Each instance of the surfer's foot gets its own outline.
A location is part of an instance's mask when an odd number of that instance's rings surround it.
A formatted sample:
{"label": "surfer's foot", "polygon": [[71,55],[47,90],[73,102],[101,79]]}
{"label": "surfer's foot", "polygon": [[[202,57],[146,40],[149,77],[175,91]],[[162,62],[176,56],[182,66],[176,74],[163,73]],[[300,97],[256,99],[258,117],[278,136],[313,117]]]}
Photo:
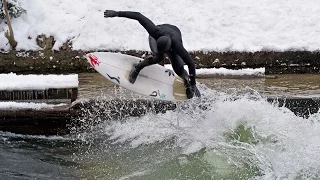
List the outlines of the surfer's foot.
{"label": "surfer's foot", "polygon": [[188,99],[194,98],[193,97],[194,93],[193,92],[190,84],[188,80],[187,79],[183,79],[185,88],[186,88],[186,94]]}
{"label": "surfer's foot", "polygon": [[140,71],[134,66],[131,71],[129,75],[129,82],[133,84],[134,84]]}

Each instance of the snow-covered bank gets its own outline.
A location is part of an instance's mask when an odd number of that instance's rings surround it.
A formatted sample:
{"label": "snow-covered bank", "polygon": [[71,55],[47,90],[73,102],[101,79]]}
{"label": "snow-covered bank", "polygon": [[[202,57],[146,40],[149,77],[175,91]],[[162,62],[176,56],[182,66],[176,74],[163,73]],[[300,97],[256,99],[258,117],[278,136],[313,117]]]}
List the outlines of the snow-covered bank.
{"label": "snow-covered bank", "polygon": [[19,75],[12,73],[8,74],[0,74],[0,90],[4,91],[5,90],[46,90],[50,88],[77,88],[79,84],[78,78],[78,74],[66,75]]}
{"label": "snow-covered bank", "polygon": [[[137,1],[123,0],[111,1],[97,0],[93,1],[87,0],[67,0],[63,1],[49,0],[16,0],[28,12],[17,19],[12,19],[12,23],[18,45],[17,50],[39,50],[35,40],[38,35],[42,34],[54,36],[55,40],[54,50],[58,48],[68,40],[72,41],[74,50],[94,50],[101,49],[126,50],[130,49],[148,51],[147,33],[136,21],[120,18],[104,19],[103,14],[104,9],[139,11],[151,19],[156,24],[169,23],[177,25],[182,31],[185,47],[189,50],[218,51],[244,51],[251,52],[263,50],[279,51],[292,50],[303,50],[312,51],[319,50],[320,44],[320,10],[320,4],[318,0],[265,0],[261,1],[247,0],[240,1],[236,0],[223,1],[217,0],[204,0],[200,1],[190,0],[181,0]],[[8,29],[3,20],[0,24],[0,49],[6,50],[11,49],[3,33]]]}
{"label": "snow-covered bank", "polygon": [[[184,45],[189,52],[202,52],[194,55],[200,57],[196,62],[197,67],[204,68],[208,67],[243,68],[256,68],[265,67],[265,73],[318,73],[320,68],[319,56],[313,53],[320,49],[320,26],[319,22],[320,6],[317,0],[310,0],[306,2],[302,0],[268,0],[258,1],[248,0],[236,1],[204,0],[200,1],[188,0],[131,1],[125,0],[112,1],[66,0],[62,2],[53,0],[15,0],[28,12],[17,18],[13,18],[12,23],[18,45],[17,49],[20,53],[7,55],[0,53],[0,73],[8,73],[12,72],[21,73],[77,73],[90,71],[81,52],[113,50],[122,51],[135,50],[139,53],[149,51],[147,33],[137,21],[121,18],[104,18],[102,12],[106,9],[136,11],[140,12],[152,20],[155,24],[168,23],[177,25],[182,31]],[[58,51],[37,52],[42,49],[36,43],[37,36],[42,34],[54,37],[53,49]],[[4,20],[0,22],[0,51],[10,51],[10,46],[3,34],[8,28]],[[69,39],[72,45],[66,50],[58,49]],[[216,58],[220,60],[220,65],[213,64]],[[14,64],[17,58],[20,65]],[[293,67],[289,64],[299,65],[299,67]],[[20,52],[27,49],[27,53]]]}

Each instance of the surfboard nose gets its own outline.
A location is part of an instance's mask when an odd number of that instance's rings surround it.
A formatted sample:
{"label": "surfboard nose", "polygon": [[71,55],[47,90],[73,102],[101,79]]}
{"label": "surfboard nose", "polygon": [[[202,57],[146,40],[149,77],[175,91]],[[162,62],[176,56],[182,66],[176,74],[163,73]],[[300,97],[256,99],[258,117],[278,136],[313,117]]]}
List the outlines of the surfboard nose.
{"label": "surfboard nose", "polygon": [[93,67],[99,66],[101,62],[100,62],[98,58],[91,53],[87,53],[89,54],[86,54],[86,58],[90,65]]}

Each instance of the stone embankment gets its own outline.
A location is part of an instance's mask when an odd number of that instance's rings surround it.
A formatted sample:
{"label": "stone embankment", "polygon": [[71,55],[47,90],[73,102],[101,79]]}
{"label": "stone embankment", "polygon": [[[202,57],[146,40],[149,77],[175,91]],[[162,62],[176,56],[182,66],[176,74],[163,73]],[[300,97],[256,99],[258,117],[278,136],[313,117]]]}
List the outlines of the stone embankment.
{"label": "stone embankment", "polygon": [[[51,109],[44,109],[34,110],[30,109],[10,110],[0,110],[0,130],[23,134],[48,135],[63,135],[75,132],[81,132],[92,129],[92,126],[111,120],[122,120],[129,116],[136,117],[145,115],[147,113],[164,113],[168,111],[173,111],[177,109],[177,104],[172,102],[140,99],[136,100],[120,99],[114,99],[99,101],[93,100],[78,102]],[[320,99],[312,98],[288,98],[268,97],[267,101],[271,103],[277,103],[274,105],[281,107],[285,107],[294,112],[297,116],[308,117],[312,114],[317,113],[320,107]],[[198,105],[199,111],[203,110],[204,111],[210,110],[210,105]]]}
{"label": "stone embankment", "polygon": [[[300,51],[272,52],[208,52],[196,51],[189,54],[195,59],[196,67],[199,68],[218,68],[223,67],[229,69],[256,68],[265,67],[265,75],[274,74],[297,73],[320,73],[320,52]],[[7,73],[14,72],[18,74],[60,74],[73,73],[94,72],[85,59],[84,55],[89,52],[83,51],[76,51],[69,49],[62,49],[59,51],[46,50],[38,51],[11,51],[7,53],[0,53],[0,73]],[[121,51],[121,53],[127,54],[139,57],[145,56],[148,52],[144,51]]]}

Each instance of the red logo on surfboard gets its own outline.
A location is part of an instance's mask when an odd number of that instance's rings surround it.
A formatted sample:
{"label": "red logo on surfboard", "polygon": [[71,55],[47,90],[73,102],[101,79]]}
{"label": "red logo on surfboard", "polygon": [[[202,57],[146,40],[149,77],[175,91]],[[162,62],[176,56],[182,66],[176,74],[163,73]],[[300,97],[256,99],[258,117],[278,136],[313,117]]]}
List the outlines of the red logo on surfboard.
{"label": "red logo on surfboard", "polygon": [[100,62],[101,63],[96,56],[95,56],[91,54],[89,56],[90,62],[93,67],[98,66],[99,66]]}

